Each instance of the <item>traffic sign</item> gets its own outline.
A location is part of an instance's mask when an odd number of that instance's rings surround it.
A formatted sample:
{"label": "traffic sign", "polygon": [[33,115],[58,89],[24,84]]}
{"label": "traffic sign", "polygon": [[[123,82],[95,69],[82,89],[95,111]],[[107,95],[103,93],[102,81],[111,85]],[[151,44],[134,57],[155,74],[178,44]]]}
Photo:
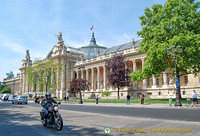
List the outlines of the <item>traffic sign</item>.
{"label": "traffic sign", "polygon": [[178,79],[176,76],[174,79],[177,83]]}
{"label": "traffic sign", "polygon": [[176,86],[179,87],[180,86],[180,82],[176,81]]}

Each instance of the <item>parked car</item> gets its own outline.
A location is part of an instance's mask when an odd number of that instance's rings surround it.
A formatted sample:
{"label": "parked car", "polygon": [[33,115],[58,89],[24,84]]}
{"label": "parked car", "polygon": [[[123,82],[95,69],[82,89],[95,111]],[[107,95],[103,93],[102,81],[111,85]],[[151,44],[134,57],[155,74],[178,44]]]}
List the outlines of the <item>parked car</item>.
{"label": "parked car", "polygon": [[2,101],[12,101],[13,99],[13,95],[9,94],[3,94],[3,96],[1,98]]}
{"label": "parked car", "polygon": [[3,96],[3,94],[0,94],[0,100]]}
{"label": "parked car", "polygon": [[26,96],[16,96],[14,100],[13,99],[12,104],[28,104],[28,100]]}

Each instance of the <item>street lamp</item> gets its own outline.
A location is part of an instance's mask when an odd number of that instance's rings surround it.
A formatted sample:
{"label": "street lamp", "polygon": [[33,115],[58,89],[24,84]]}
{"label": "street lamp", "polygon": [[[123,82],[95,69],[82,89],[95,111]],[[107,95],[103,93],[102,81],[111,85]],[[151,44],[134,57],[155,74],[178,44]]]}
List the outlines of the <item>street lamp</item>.
{"label": "street lamp", "polygon": [[[82,97],[81,85],[81,81],[80,84],[80,100],[79,104],[83,104]],[[79,69],[84,69],[85,67],[86,66],[82,66],[82,65],[77,68]]]}
{"label": "street lamp", "polygon": [[169,57],[174,59],[175,69],[175,74],[176,88],[176,101],[175,106],[182,106],[181,102],[180,101],[180,95],[181,97],[180,93],[180,89],[179,74],[179,69],[177,68],[177,64],[178,56],[180,56],[182,52],[182,48],[179,44],[178,49],[178,51],[175,45],[173,45],[172,48],[167,48],[167,53]]}

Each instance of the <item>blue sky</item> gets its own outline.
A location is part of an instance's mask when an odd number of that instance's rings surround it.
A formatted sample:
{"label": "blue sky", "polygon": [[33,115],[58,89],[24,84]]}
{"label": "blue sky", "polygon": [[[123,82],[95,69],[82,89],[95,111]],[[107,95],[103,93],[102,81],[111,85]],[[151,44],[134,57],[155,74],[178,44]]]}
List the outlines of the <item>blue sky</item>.
{"label": "blue sky", "polygon": [[79,47],[88,45],[91,37],[90,27],[94,24],[94,30],[97,44],[108,47],[129,42],[134,38],[136,40],[140,39],[137,35],[137,31],[141,30],[140,21],[138,17],[144,14],[145,7],[150,7],[155,3],[164,4],[167,0],[1,0],[0,9],[0,60],[1,64],[0,71],[0,80],[6,77],[6,72],[12,71],[16,74],[21,66],[21,60],[24,59],[26,49],[30,50],[31,59],[39,58],[45,58],[48,53],[57,42],[57,38],[55,35],[62,31],[63,37],[66,46]]}

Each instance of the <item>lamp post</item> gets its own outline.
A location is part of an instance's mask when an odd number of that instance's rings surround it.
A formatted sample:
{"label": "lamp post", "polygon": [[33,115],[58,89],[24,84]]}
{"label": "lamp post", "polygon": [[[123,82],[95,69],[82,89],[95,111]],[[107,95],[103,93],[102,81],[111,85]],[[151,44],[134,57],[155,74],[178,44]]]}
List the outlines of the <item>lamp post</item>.
{"label": "lamp post", "polygon": [[169,57],[174,59],[175,70],[175,74],[176,88],[176,101],[175,106],[182,106],[181,102],[180,101],[180,95],[181,97],[180,90],[180,85],[179,76],[180,78],[179,74],[179,70],[177,66],[178,56],[180,56],[182,52],[182,48],[179,44],[178,49],[174,44],[172,48],[167,48],[167,53]]}
{"label": "lamp post", "polygon": [[[80,83],[80,100],[79,104],[83,104],[82,98],[82,94],[81,87],[82,89],[81,85],[81,81]],[[86,66],[82,66],[82,65],[77,68],[79,69],[84,69],[85,67]]]}

